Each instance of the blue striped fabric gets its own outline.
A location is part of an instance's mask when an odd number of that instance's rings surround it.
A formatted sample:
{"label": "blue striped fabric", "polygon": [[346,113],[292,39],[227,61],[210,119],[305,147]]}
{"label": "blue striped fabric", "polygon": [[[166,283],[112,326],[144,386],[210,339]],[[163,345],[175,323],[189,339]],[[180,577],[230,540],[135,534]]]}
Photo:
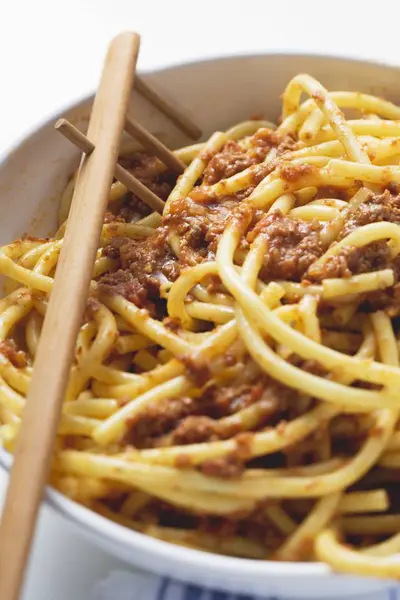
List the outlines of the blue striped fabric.
{"label": "blue striped fabric", "polygon": [[166,578],[165,578],[160,581],[160,583],[159,588],[157,592],[156,599],[154,600],[164,600],[166,599],[166,595],[170,584],[170,580]]}
{"label": "blue striped fabric", "polygon": [[[177,583],[170,579],[166,578],[161,578],[155,596],[139,600],[281,600],[275,596],[262,597],[262,598],[244,594],[232,594],[218,590],[213,591],[205,589],[195,585],[185,585]],[[380,594],[376,595],[377,600],[400,600],[400,587],[394,587],[389,589],[387,593]]]}
{"label": "blue striped fabric", "polygon": [[203,590],[201,587],[193,585],[189,585],[185,587],[184,592],[184,600],[200,600],[202,595],[203,595]]}
{"label": "blue striped fabric", "polygon": [[[281,600],[277,596],[257,597],[246,594],[232,594],[218,590],[209,590],[193,584],[184,585],[169,578],[160,578],[153,575],[142,573],[114,572],[109,575],[107,579],[102,582],[95,588],[94,593],[90,600]],[[351,596],[351,600],[400,600],[400,587],[394,586],[386,592],[375,593],[355,597]],[[340,600],[331,597],[330,600]]]}

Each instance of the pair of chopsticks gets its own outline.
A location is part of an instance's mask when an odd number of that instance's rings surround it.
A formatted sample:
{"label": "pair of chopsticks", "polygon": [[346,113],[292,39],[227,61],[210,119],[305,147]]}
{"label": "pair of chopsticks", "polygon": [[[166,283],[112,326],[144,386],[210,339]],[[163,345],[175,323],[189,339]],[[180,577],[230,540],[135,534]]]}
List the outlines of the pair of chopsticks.
{"label": "pair of chopsticks", "polygon": [[[100,235],[113,175],[156,210],[163,211],[161,201],[127,171],[117,164],[120,139],[124,129],[157,155],[167,166],[180,173],[184,167],[172,153],[127,114],[130,97],[135,78],[135,71],[140,39],[136,33],[122,33],[112,41],[107,54],[99,86],[94,101],[87,137],[65,120],[58,121],[57,128],[83,151],[54,283],[44,321],[22,422],[16,446],[0,528],[0,600],[17,600],[20,593],[39,508],[47,480],[61,409],[74,355],[76,341],[85,307]],[[161,98],[140,79],[136,78],[135,88],[184,131],[196,136],[200,133],[195,126]]]}
{"label": "pair of chopsticks", "polygon": [[[164,201],[147,187],[138,179],[117,163],[114,170],[114,177],[135,194],[153,210],[162,214],[164,207]],[[150,150],[175,172],[179,174],[183,172],[185,168],[185,164],[181,161],[171,152],[156,138],[142,128],[145,133],[140,141],[138,135],[133,136]],[[73,125],[65,119],[61,119],[56,123],[55,128],[65,136],[70,141],[80,149],[84,154],[88,155],[93,152],[95,145],[82,133]],[[125,124],[125,128],[130,132],[142,127],[128,117]]]}
{"label": "pair of chopsticks", "polygon": [[[124,128],[126,132],[140,142],[142,146],[156,156],[170,169],[180,175],[185,169],[186,165],[179,159],[160,141],[137,122],[136,122],[129,113],[126,115]],[[190,137],[196,139],[201,135],[201,131],[176,109],[168,104],[157,94],[149,88],[145,82],[137,78],[136,88],[162,112]],[[117,163],[115,167],[114,177],[136,195],[153,210],[162,214],[165,205],[164,201],[148,188],[138,179]],[[55,128],[87,155],[93,152],[95,145],[72,124],[65,119],[61,119],[56,123]]]}
{"label": "pair of chopsticks", "polygon": [[[186,165],[179,159],[161,142],[131,117],[129,111],[125,118],[124,130],[141,143],[143,147],[159,158],[168,168],[179,175],[185,170]],[[137,77],[135,83],[136,90],[152,103],[186,134],[196,140],[201,134],[200,129],[178,110],[166,102],[140,78]],[[138,179],[117,163],[115,167],[114,177],[138,197],[153,210],[162,214],[165,205],[164,201],[148,188]],[[56,123],[55,128],[84,153],[88,155],[94,150],[95,146],[88,138],[66,119],[61,119]]]}

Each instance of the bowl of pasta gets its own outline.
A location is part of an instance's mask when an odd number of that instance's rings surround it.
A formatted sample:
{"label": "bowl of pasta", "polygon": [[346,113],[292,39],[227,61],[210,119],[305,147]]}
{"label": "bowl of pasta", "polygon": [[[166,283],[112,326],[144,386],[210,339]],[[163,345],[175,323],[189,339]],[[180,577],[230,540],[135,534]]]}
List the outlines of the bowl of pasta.
{"label": "bowl of pasta", "polygon": [[[398,485],[400,479],[399,368],[400,322],[400,88],[397,68],[347,59],[294,55],[267,55],[226,58],[180,65],[143,75],[166,97],[179,99],[203,131],[203,140],[193,144],[140,96],[133,96],[137,119],[170,147],[187,168],[180,178],[131,139],[122,139],[119,162],[166,202],[162,216],[153,212],[119,182],[113,184],[61,418],[46,502],[94,542],[134,565],[230,592],[312,598],[387,590],[400,575],[400,519]],[[2,156],[0,168],[3,211],[0,229],[0,272],[4,287],[0,307],[0,463],[9,469],[73,192],[79,153],[54,131],[55,114]],[[86,128],[92,99],[87,98],[62,112],[81,130]]]}

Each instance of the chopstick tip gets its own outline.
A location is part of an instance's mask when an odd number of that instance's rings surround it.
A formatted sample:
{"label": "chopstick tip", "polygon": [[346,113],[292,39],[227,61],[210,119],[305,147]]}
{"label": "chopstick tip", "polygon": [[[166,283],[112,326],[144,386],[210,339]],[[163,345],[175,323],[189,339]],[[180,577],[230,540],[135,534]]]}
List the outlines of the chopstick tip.
{"label": "chopstick tip", "polygon": [[121,32],[114,36],[111,42],[112,46],[115,43],[128,42],[137,44],[139,48],[141,39],[140,34],[134,31],[128,30]]}
{"label": "chopstick tip", "polygon": [[55,129],[58,130],[62,129],[67,124],[67,120],[64,118],[59,118],[56,122],[54,126]]}

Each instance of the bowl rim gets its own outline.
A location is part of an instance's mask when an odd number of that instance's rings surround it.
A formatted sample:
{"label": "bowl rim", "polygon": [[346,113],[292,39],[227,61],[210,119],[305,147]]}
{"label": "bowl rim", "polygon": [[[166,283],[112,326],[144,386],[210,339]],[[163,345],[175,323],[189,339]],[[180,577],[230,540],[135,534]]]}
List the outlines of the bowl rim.
{"label": "bowl rim", "polygon": [[[200,574],[212,567],[219,577],[232,577],[232,572],[236,573],[238,579],[251,578],[258,580],[268,578],[277,579],[286,576],[303,579],[311,576],[320,579],[333,574],[332,568],[322,562],[284,562],[243,558],[221,555],[185,547],[152,537],[146,534],[123,526],[74,501],[47,485],[44,502],[67,520],[81,526],[95,538],[105,538],[111,543],[132,550],[140,551],[171,564],[188,568],[194,573]],[[172,61],[167,64],[144,70],[137,70],[140,75],[149,76],[165,73],[182,68],[188,68],[215,62],[271,57],[290,60],[313,59],[373,66],[378,68],[395,69],[400,67],[399,63],[338,54],[297,51],[272,51],[263,52],[240,52],[236,54],[224,54],[198,59]],[[93,97],[93,92],[77,96],[66,103],[57,106],[52,113],[48,112],[30,127],[26,128],[13,139],[0,153],[0,168],[6,167],[8,161],[22,146],[63,115],[90,101]],[[0,446],[0,467],[9,472],[12,464],[12,455]]]}
{"label": "bowl rim", "polygon": [[[400,69],[400,61],[394,61],[360,57],[337,53],[321,53],[309,51],[294,50],[289,51],[275,50],[263,52],[243,51],[233,54],[229,53],[197,59],[172,60],[165,64],[147,69],[138,69],[137,74],[144,77],[165,73],[182,68],[189,68],[214,62],[228,62],[234,60],[260,59],[264,57],[272,57],[280,59],[306,59],[327,60],[337,62],[357,64],[361,65],[393,70]],[[0,167],[2,167],[5,161],[25,142],[36,135],[45,127],[54,122],[64,114],[74,110],[94,97],[94,90],[80,94],[74,94],[68,102],[58,104],[52,111],[48,111],[36,120],[30,127],[26,127],[13,138],[0,152]]]}

